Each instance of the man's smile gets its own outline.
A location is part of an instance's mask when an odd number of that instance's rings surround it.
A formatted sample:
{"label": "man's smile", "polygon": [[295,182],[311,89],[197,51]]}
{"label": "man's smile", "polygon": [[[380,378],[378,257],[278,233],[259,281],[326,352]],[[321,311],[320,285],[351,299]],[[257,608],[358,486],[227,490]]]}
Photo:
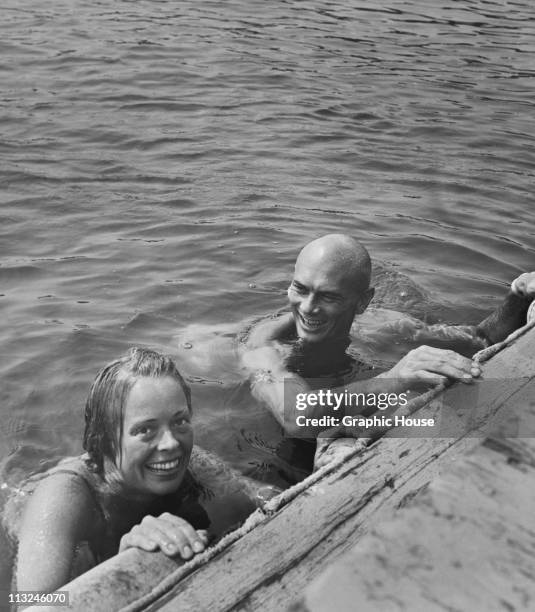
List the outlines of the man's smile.
{"label": "man's smile", "polygon": [[302,314],[303,313],[299,313],[299,318],[304,327],[308,328],[312,330],[317,330],[322,327],[327,323],[327,320],[323,318],[312,317],[308,317]]}

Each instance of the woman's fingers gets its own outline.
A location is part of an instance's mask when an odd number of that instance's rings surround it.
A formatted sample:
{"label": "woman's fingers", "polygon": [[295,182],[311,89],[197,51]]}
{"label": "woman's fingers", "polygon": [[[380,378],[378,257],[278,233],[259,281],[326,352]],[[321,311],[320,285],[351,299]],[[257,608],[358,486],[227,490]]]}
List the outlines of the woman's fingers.
{"label": "woman's fingers", "polygon": [[207,544],[209,536],[207,530],[196,530],[198,535],[202,540],[205,545]]}
{"label": "woman's fingers", "polygon": [[139,526],[134,526],[131,531],[124,535],[121,539],[119,549],[119,553],[129,548],[139,548],[148,552],[152,552],[158,549],[158,543],[152,538],[135,529]]}
{"label": "woman's fingers", "polygon": [[169,513],[164,513],[159,517],[147,516],[127,534],[121,540],[120,551],[130,547],[135,547],[149,551],[160,550],[169,556],[175,556],[179,554],[185,560],[189,559],[196,553],[202,552],[206,548],[207,534],[203,530],[197,531],[185,520]]}
{"label": "woman's fingers", "polygon": [[179,527],[171,528],[160,517],[146,516],[139,525],[134,527],[131,531],[149,540],[154,541],[159,549],[170,557],[179,554],[184,558],[190,558],[193,552],[187,548],[189,543],[182,533]]}
{"label": "woman's fingers", "polygon": [[202,552],[205,548],[205,542],[199,534],[187,521],[169,513],[164,513],[157,519],[165,537],[170,539],[176,543],[178,547],[181,547],[181,556],[186,559],[191,557],[195,553]]}

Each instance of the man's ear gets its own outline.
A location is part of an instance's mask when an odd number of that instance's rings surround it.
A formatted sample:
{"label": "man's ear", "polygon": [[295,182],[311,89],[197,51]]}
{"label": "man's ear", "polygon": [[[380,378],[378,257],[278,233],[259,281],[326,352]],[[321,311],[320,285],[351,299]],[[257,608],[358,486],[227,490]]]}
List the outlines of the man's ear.
{"label": "man's ear", "polygon": [[362,314],[366,309],[373,298],[376,290],[372,287],[370,287],[359,296],[357,303],[356,310],[356,314]]}

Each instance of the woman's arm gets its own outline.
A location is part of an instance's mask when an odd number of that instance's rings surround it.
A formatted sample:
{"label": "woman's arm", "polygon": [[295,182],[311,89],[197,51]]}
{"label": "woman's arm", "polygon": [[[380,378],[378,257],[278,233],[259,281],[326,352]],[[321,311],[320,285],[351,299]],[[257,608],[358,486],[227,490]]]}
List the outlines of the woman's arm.
{"label": "woman's arm", "polygon": [[49,476],[41,482],[32,495],[25,509],[19,536],[19,542],[16,571],[16,585],[18,590],[54,591],[71,580],[71,569],[77,545],[89,537],[91,526],[94,521],[94,503],[84,482],[67,474],[57,474]]}

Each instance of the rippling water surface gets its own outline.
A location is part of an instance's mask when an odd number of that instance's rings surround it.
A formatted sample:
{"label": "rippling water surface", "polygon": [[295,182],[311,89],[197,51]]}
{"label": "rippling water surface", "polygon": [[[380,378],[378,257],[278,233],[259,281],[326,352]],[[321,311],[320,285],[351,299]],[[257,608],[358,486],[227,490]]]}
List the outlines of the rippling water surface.
{"label": "rippling water surface", "polygon": [[[82,404],[96,369],[134,343],[143,343],[172,352],[181,341],[208,348],[211,326],[240,325],[282,306],[294,256],[305,242],[327,231],[348,232],[364,242],[380,266],[407,274],[438,305],[437,318],[474,322],[499,300],[507,281],[535,264],[533,213],[534,144],[535,8],[526,0],[446,0],[437,4],[420,0],[360,1],[234,0],[225,1],[155,0],[84,2],[77,0],[4,0],[0,13],[0,95],[1,265],[0,460],[4,477],[14,480],[46,460],[80,451]],[[219,370],[204,376],[184,365],[193,387],[199,441],[247,472],[259,475],[270,450],[253,425],[252,414],[260,430],[271,426],[220,357]]]}

